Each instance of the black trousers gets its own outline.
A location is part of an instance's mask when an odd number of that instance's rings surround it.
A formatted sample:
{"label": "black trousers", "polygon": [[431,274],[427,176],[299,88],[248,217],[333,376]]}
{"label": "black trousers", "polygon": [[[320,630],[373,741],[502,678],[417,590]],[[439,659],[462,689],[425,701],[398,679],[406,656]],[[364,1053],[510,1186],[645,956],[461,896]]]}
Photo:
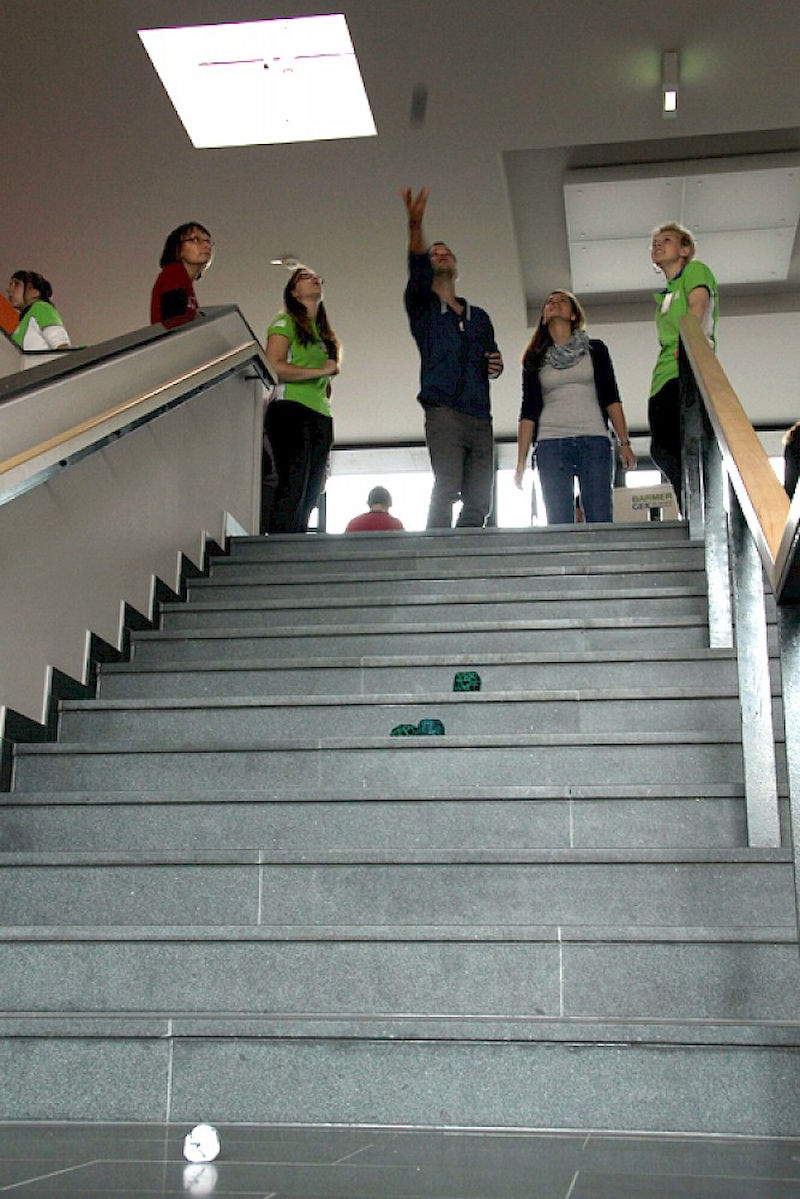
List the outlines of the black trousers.
{"label": "black trousers", "polygon": [[311,512],[316,505],[324,483],[326,466],[333,439],[333,420],[298,402],[289,400],[274,400],[269,403],[266,412],[266,430],[271,447],[277,479],[268,520],[268,531],[273,534],[306,532]]}
{"label": "black trousers", "polygon": [[651,434],[651,446],[650,451],[652,459],[673,486],[679,511],[682,506],[682,452],[680,410],[680,391],[678,377],[667,381],[662,388],[650,397],[648,404],[648,418]]}

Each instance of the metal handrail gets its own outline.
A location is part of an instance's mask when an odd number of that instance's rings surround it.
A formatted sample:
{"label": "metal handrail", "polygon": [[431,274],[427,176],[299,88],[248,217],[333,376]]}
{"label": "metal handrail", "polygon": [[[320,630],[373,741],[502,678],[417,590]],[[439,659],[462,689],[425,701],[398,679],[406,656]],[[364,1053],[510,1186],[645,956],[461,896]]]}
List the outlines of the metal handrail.
{"label": "metal handrail", "polygon": [[101,412],[72,427],[5,460],[0,462],[0,476],[27,463],[124,414],[128,413],[163,394],[229,362],[248,350],[261,351],[256,341],[246,341],[233,348],[142,393]]}
{"label": "metal handrail", "polygon": [[764,566],[770,584],[778,603],[800,603],[800,558],[798,554],[798,526],[800,522],[800,496],[791,504],[777,477],[744,409],[694,316],[688,315],[681,319],[681,340],[717,440],[725,468]]}

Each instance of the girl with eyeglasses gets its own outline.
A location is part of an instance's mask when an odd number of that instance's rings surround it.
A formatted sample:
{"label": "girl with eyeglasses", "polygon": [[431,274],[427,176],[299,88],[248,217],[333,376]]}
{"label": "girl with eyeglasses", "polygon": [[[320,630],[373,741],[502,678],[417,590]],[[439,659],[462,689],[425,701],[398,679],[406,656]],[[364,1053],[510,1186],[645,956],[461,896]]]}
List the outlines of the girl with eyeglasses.
{"label": "girl with eyeglasses", "polygon": [[151,299],[151,323],[164,325],[169,328],[188,323],[200,315],[194,284],[212,261],[214,244],[207,229],[197,222],[188,222],[174,229],[167,237],[159,264],[162,269],[153,287]]}

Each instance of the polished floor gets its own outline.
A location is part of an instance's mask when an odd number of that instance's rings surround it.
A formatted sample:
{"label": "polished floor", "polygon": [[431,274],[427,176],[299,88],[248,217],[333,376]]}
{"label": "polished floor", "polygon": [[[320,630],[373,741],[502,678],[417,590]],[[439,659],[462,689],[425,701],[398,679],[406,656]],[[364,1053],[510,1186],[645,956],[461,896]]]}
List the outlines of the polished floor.
{"label": "polished floor", "polygon": [[221,1154],[213,1165],[188,1165],[182,1158],[184,1127],[147,1124],[56,1124],[0,1123],[0,1195],[57,1199],[112,1199],[202,1195],[223,1199],[312,1199],[512,1199],[785,1199],[800,1195],[800,1140],[490,1131],[393,1130],[367,1127],[220,1126]]}

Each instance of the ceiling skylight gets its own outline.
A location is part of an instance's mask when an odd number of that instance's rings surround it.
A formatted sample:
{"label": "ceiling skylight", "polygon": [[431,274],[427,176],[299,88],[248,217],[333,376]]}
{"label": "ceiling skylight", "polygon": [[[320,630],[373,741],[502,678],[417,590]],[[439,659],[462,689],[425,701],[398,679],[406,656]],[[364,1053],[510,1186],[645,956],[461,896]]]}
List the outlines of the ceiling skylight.
{"label": "ceiling skylight", "polygon": [[195,148],[351,138],[376,135],[376,129],[344,15],[335,15],[176,28],[139,30],[140,38]]}
{"label": "ceiling skylight", "polygon": [[565,173],[564,200],[573,288],[582,294],[656,289],[664,285],[661,274],[655,274],[649,260],[650,230],[665,220],[677,220],[689,227],[698,239],[698,258],[709,263],[721,285],[786,281],[800,215],[800,161],[794,156],[789,164],[783,154],[781,166],[743,170],[740,163],[715,162],[713,172],[670,174],[657,165],[649,168],[600,168]]}

